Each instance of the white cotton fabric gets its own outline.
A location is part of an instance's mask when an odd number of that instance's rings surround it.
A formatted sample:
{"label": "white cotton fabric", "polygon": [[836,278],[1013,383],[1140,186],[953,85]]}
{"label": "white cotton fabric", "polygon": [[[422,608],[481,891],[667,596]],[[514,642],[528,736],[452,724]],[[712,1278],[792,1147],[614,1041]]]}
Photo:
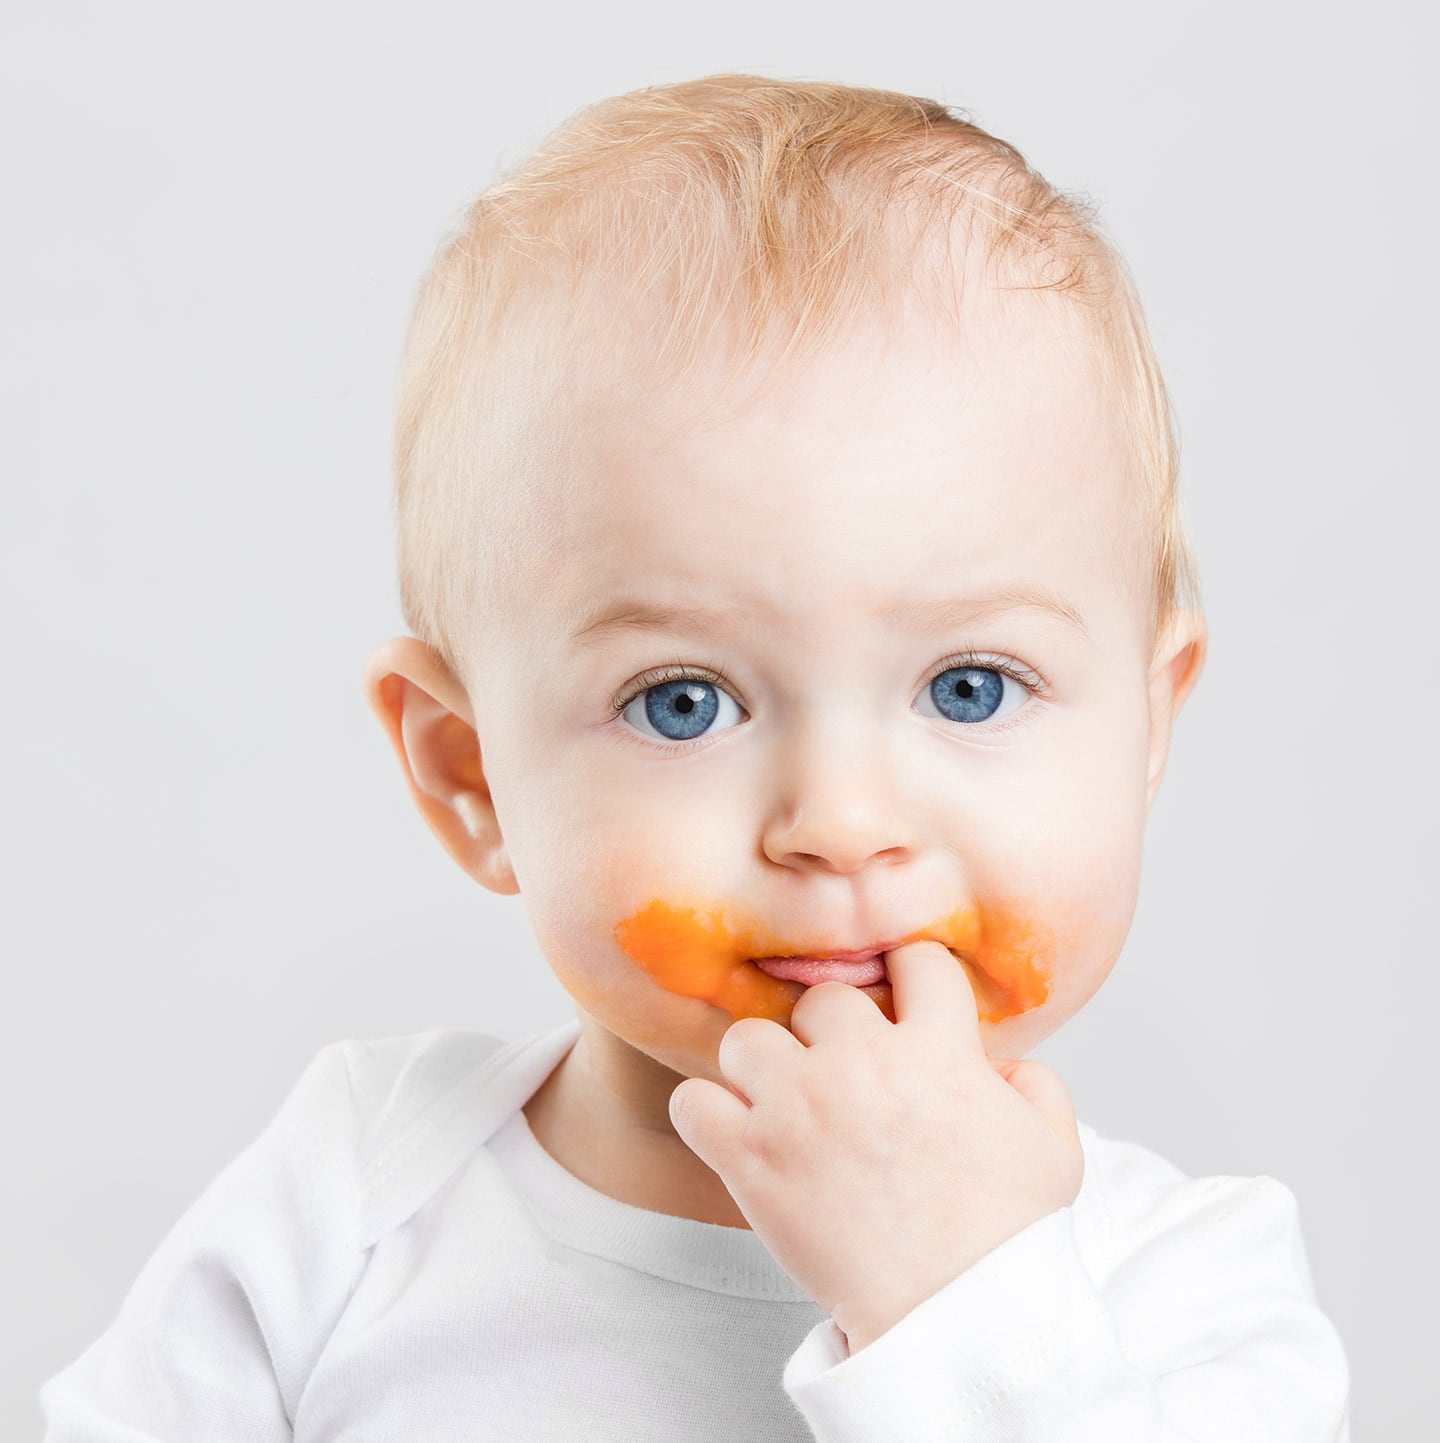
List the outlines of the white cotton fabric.
{"label": "white cotton fabric", "polygon": [[605,1197],[564,1170],[534,1139],[520,1110],[578,1038],[578,1022],[513,1043],[457,1029],[329,1046],[318,1054],[268,1127],[183,1216],[142,1271],[109,1330],[41,1392],[49,1443],[327,1443],[386,1440],[623,1443],[1018,1443],[1348,1443],[1348,1367],[1338,1335],[1316,1304],[1292,1193],[1271,1178],[1188,1177],[1151,1151],[1079,1128],[1087,1166],[1077,1201],[1016,1234],[852,1357],[841,1332],[780,1268],[754,1233],[651,1212]]}

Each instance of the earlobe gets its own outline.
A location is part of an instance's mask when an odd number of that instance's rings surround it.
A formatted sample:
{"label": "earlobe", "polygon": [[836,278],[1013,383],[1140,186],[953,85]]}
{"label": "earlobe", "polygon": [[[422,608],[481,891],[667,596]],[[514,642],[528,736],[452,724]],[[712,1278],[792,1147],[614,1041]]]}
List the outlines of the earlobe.
{"label": "earlobe", "polygon": [[364,685],[368,703],[390,739],[418,810],[439,840],[461,868],[492,891],[513,896],[520,889],[508,857],[484,771],[469,697],[434,649],[409,636],[385,641],[370,657],[365,670]]}
{"label": "earlobe", "polygon": [[1175,720],[1202,673],[1209,636],[1203,616],[1196,608],[1176,608],[1170,615],[1162,631],[1154,653],[1149,679],[1150,740],[1146,808],[1148,813],[1163,776]]}

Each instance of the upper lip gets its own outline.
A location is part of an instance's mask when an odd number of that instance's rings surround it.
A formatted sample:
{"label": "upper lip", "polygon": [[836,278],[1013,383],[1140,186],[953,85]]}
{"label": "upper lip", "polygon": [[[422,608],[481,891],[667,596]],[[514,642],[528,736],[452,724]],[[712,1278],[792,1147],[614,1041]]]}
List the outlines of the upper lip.
{"label": "upper lip", "polygon": [[849,950],[829,948],[824,948],[813,951],[789,951],[771,955],[776,957],[851,961],[867,960],[901,945],[899,940],[876,943],[863,948]]}

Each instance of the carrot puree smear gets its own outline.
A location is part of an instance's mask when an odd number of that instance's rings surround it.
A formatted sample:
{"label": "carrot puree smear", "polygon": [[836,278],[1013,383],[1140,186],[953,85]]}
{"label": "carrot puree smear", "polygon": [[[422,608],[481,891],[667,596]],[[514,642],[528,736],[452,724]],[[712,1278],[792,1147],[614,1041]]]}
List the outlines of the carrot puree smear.
{"label": "carrot puree smear", "polygon": [[[803,948],[755,927],[737,928],[727,922],[723,907],[703,908],[677,906],[655,898],[616,925],[613,933],[622,949],[670,993],[706,1000],[737,1018],[756,1016],[786,1023],[804,985],[771,977],[752,964],[755,957],[797,955]],[[1047,931],[1002,905],[962,908],[905,936],[901,941],[936,940],[961,956],[975,991],[979,1019],[993,1023],[1041,1005],[1049,994],[1047,957],[1054,950]],[[878,985],[864,988],[890,1020],[895,1020],[887,989]]]}

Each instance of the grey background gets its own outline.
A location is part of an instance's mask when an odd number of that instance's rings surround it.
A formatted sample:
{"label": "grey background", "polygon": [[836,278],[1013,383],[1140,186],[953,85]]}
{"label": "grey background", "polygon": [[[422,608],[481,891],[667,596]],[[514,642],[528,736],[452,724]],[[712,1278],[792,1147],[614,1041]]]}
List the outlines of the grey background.
{"label": "grey background", "polygon": [[387,464],[393,375],[414,286],[458,208],[567,113],[604,94],[729,69],[888,86],[966,107],[1059,185],[1093,194],[1137,273],[1180,418],[1185,487],[1213,626],[1210,666],[1182,721],[1151,828],[1140,912],[1119,968],[1091,1006],[1036,1054],[1058,1069],[1087,1121],[1160,1150],[1191,1173],[1272,1173],[1297,1193],[1318,1290],[1351,1353],[1356,1440],[1429,1437],[1435,1284],[1434,887],[1435,173],[1428,6],[1089,4],[727,4],[710,14],[665,2],[519,7],[264,3],[237,7],[144,4],[10,9],[0,50],[0,121],[7,142],[3,293],[3,867],[4,1329],[0,1432],[38,1433],[35,1388],[102,1331],[147,1254],[214,1173],[258,1132],[315,1049],[333,1039],[462,1024],[513,1037],[572,1015],[530,936],[521,898],[496,898],[465,879],[423,827],[360,688],[368,650],[402,628],[395,600]]}

